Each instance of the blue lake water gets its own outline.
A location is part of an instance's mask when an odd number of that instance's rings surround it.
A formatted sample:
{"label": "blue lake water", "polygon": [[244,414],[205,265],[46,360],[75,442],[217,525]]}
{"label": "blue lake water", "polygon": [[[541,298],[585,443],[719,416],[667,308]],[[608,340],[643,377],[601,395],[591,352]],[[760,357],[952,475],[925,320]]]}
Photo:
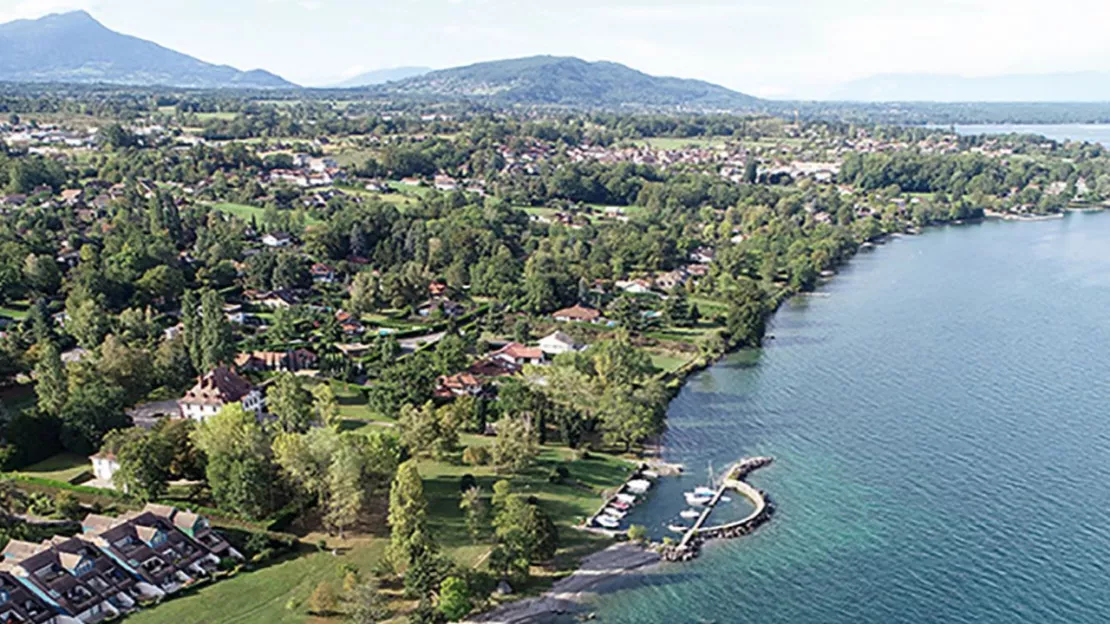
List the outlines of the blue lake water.
{"label": "blue lake water", "polygon": [[1110,146],[1110,124],[1004,124],[1000,125],[988,124],[979,125],[955,125],[956,132],[961,135],[996,134],[1034,134],[1060,141],[1073,140],[1090,142]]}
{"label": "blue lake water", "polygon": [[692,378],[670,408],[665,458],[688,465],[691,475],[663,486],[639,517],[657,530],[682,508],[679,492],[703,481],[708,461],[720,468],[744,455],[774,455],[777,462],[749,479],[778,503],[775,518],[748,538],[710,544],[695,563],[666,565],[606,586],[586,608],[597,612],[599,622],[627,624],[720,623],[1102,623],[1110,619],[1110,214],[1071,214],[1065,219],[1031,223],[994,222],[936,229],[862,253],[817,296],[793,299],[776,315],[766,349],[736,355]]}

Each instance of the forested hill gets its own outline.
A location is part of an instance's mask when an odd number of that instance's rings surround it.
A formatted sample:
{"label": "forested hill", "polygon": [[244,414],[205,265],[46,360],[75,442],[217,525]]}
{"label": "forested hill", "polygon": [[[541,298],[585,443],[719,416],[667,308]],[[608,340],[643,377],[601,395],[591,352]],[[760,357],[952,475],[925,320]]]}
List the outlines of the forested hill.
{"label": "forested hill", "polygon": [[761,100],[714,84],[697,80],[652,76],[614,62],[590,62],[571,57],[538,56],[490,62],[437,71],[378,87],[379,92],[387,95],[488,100],[499,103],[570,106],[575,107],[678,107],[692,109],[723,109],[740,110],[754,108]]}
{"label": "forested hill", "polygon": [[105,27],[83,10],[69,13],[49,15],[36,20],[20,20],[0,25],[0,81],[15,82],[98,83],[140,85],[160,85],[205,88],[280,88],[296,86],[275,75],[261,70],[241,71],[232,67],[211,64],[145,40],[115,32]]}

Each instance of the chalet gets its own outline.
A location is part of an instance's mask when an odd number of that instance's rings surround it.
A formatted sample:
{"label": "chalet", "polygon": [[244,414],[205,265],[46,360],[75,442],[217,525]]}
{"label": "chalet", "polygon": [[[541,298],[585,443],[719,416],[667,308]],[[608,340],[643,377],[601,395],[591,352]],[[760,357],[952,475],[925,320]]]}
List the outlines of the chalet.
{"label": "chalet", "polygon": [[564,353],[578,351],[581,347],[575,340],[568,335],[560,331],[555,331],[539,341],[539,347],[542,352],[548,355],[555,356]]}
{"label": "chalet", "polygon": [[419,186],[423,183],[419,178],[413,177],[405,177],[400,180],[400,184],[407,186]]}
{"label": "chalet", "polygon": [[260,294],[257,300],[259,304],[272,309],[285,308],[291,307],[297,303],[296,297],[288,291],[281,290],[263,294]]}
{"label": "chalet", "polygon": [[282,248],[290,246],[293,242],[292,238],[289,234],[282,232],[272,232],[266,234],[262,237],[261,241],[265,246],[273,248]]}
{"label": "chalet", "polygon": [[269,351],[257,351],[239,354],[235,360],[236,368],[243,371],[284,371],[294,372],[302,370],[311,370],[316,368],[318,361],[318,355],[306,349],[301,348],[294,350],[281,352]]}
{"label": "chalet", "polygon": [[327,264],[321,263],[314,263],[311,268],[310,271],[313,281],[317,283],[333,283],[335,280],[335,269]]}
{"label": "chalet", "polygon": [[351,344],[336,344],[335,348],[349,358],[355,359],[360,358],[367,354],[370,349],[369,345],[357,343]]}
{"label": "chalet", "polygon": [[601,314],[598,310],[586,307],[579,304],[554,312],[552,316],[556,321],[563,322],[580,322],[597,323],[601,321]]}
{"label": "chalet", "polygon": [[486,357],[472,364],[467,370],[467,372],[481,378],[494,378],[514,375],[520,372],[521,367],[508,359],[492,357]]}
{"label": "chalet", "polygon": [[686,265],[685,270],[688,275],[692,277],[702,277],[707,276],[710,268],[708,264],[701,263],[697,264]]}
{"label": "chalet", "polygon": [[465,396],[479,396],[484,390],[484,386],[480,380],[474,375],[468,372],[464,372],[449,376],[442,376],[437,379],[437,387],[434,395],[439,398],[451,398]]}
{"label": "chalet", "polygon": [[522,366],[528,364],[541,364],[544,359],[544,353],[539,347],[528,347],[520,343],[512,342],[505,345],[490,355],[490,357],[504,360],[512,363],[518,366]]}
{"label": "chalet", "polygon": [[335,317],[337,321],[340,325],[344,333],[348,335],[356,335],[364,333],[365,329],[363,325],[359,319],[350,313],[341,310],[336,312]]}
{"label": "chalet", "polygon": [[244,409],[261,416],[264,402],[261,392],[249,381],[225,366],[221,366],[214,369],[199,379],[196,385],[185,394],[178,402],[182,417],[202,422],[216,413],[226,405],[237,402],[241,403]]}
{"label": "chalet", "polygon": [[437,190],[444,191],[455,191],[458,187],[458,182],[449,176],[441,175],[436,175],[434,179],[434,186]]}

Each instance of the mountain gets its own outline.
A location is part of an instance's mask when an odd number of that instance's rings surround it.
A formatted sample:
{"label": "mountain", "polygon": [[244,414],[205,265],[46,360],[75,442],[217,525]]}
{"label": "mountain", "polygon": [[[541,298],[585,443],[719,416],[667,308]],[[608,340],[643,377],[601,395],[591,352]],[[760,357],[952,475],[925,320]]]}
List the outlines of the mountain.
{"label": "mountain", "polygon": [[0,81],[31,82],[103,83],[211,88],[235,87],[242,88],[283,88],[296,86],[264,70],[242,71],[231,67],[211,64],[145,40],[115,32],[105,27],[83,10],[61,14],[53,14],[34,20],[21,20],[0,24]]}
{"label": "mountain", "polygon": [[430,67],[402,67],[379,69],[363,73],[338,83],[333,87],[342,88],[351,88],[377,85],[423,75],[433,71]]}
{"label": "mountain", "polygon": [[1043,74],[1019,74],[979,77],[927,74],[891,74],[874,76],[842,85],[831,94],[831,99],[857,101],[1012,102],[1110,102],[1110,73],[1094,72],[1072,72]]}
{"label": "mountain", "polygon": [[580,107],[676,107],[706,109],[744,109],[753,107],[760,101],[753,97],[713,84],[697,80],[651,76],[614,62],[590,62],[571,57],[538,56],[525,58],[488,62],[433,72],[378,87],[385,95],[491,100],[499,103],[537,105],[558,105]]}

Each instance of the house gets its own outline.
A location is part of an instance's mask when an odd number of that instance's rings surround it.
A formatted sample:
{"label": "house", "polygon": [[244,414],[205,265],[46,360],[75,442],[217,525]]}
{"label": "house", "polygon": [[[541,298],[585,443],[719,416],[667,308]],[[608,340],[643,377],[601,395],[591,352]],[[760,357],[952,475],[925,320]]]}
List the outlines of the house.
{"label": "house", "polygon": [[115,617],[135,607],[138,601],[158,599],[163,594],[154,587],[140,582],[132,568],[108,555],[96,545],[80,537],[56,537],[38,544],[12,539],[3,551],[6,566],[12,575],[24,583],[40,596],[48,596],[58,610],[64,615],[82,622],[91,623]]}
{"label": "house", "polygon": [[29,584],[4,570],[0,575],[0,623],[7,624],[62,624],[60,613],[47,603],[45,597],[40,597]]}
{"label": "house", "polygon": [[241,325],[246,323],[247,314],[243,311],[243,305],[228,303],[222,306],[226,317],[230,322]]}
{"label": "house", "polygon": [[315,283],[333,283],[335,280],[335,269],[327,264],[321,263],[316,263],[311,266],[310,272]]}
{"label": "house", "polygon": [[512,342],[505,345],[490,355],[491,358],[498,358],[512,363],[518,366],[522,366],[526,364],[541,364],[544,359],[544,353],[539,347],[528,347],[520,343]]}
{"label": "house", "polygon": [[188,511],[180,510],[172,506],[149,503],[144,507],[144,511],[169,520],[179,530],[219,558],[232,558],[242,560],[243,556],[233,547],[219,533],[212,529],[208,520],[202,516]]}
{"label": "house", "polygon": [[579,322],[598,323],[601,319],[601,314],[598,310],[586,307],[579,304],[554,312],[552,316],[556,321],[563,322]]}
{"label": "house", "polygon": [[289,234],[282,232],[272,232],[264,235],[261,240],[262,244],[272,248],[282,248],[290,246],[293,242],[292,238]]}
{"label": "house", "polygon": [[484,390],[484,386],[480,380],[474,375],[468,372],[464,372],[449,376],[440,376],[437,380],[437,387],[435,392],[435,396],[441,398],[451,398],[465,396],[479,396]]}
{"label": "house", "polygon": [[121,468],[115,455],[110,452],[102,451],[89,457],[92,464],[93,473],[96,479],[108,483],[112,483],[114,474]]}
{"label": "house", "polygon": [[168,341],[172,340],[184,332],[184,327],[183,323],[177,323],[177,324],[167,328],[163,331],[163,335],[164,339]]}
{"label": "house", "polygon": [[490,356],[482,359],[472,364],[467,370],[468,373],[481,378],[494,378],[514,375],[520,372],[521,367],[508,359],[494,357]]}
{"label": "house", "polygon": [[457,181],[449,176],[443,175],[436,175],[434,178],[434,186],[437,190],[444,191],[453,191],[457,189],[458,185]]}
{"label": "house", "polygon": [[164,595],[173,594],[198,578],[214,573],[218,568],[220,559],[193,541],[166,519],[147,511],[113,518],[91,514],[82,522],[83,538],[94,544],[114,559],[127,562],[131,570],[142,582],[158,589]]}
{"label": "house", "polygon": [[257,351],[239,354],[234,361],[237,369],[245,371],[290,371],[311,370],[315,368],[318,362],[318,355],[306,349],[301,348],[294,350],[282,352],[266,351]]}
{"label": "house", "polygon": [[296,297],[288,291],[281,290],[259,295],[257,300],[259,304],[272,309],[285,308],[291,307],[297,303]]}
{"label": "house", "polygon": [[264,401],[261,392],[249,381],[225,366],[219,366],[203,376],[194,387],[187,392],[178,402],[181,412],[181,417],[201,422],[215,414],[226,405],[239,401],[247,411],[258,415],[262,413]]}
{"label": "house", "polygon": [[428,288],[429,294],[433,297],[440,297],[445,295],[447,291],[447,283],[440,281],[434,281],[428,284]]}
{"label": "house", "polygon": [[554,356],[569,352],[578,351],[581,347],[575,340],[568,335],[560,331],[556,331],[539,341],[539,347],[542,352],[548,355]]}
{"label": "house", "polygon": [[704,247],[700,247],[690,254],[690,259],[694,262],[700,264],[709,264],[715,259],[715,253],[712,248]]}
{"label": "house", "polygon": [[22,206],[27,203],[27,195],[23,194],[12,194],[0,198],[0,205],[13,207]]}
{"label": "house", "polygon": [[461,304],[448,300],[434,300],[423,303],[418,309],[418,314],[422,317],[428,317],[438,310],[442,312],[444,316],[451,317],[457,317],[462,316],[465,312],[465,307]]}
{"label": "house", "polygon": [[69,206],[75,205],[82,200],[83,193],[83,189],[66,189],[61,192],[61,198],[64,203]]}
{"label": "house", "polygon": [[76,347],[60,353],[60,358],[64,364],[71,364],[78,363],[85,359],[91,355],[89,351],[80,347]]}
{"label": "house", "polygon": [[661,273],[655,276],[654,283],[655,287],[665,291],[670,291],[679,286],[685,284],[687,278],[686,273],[680,270],[674,270],[669,272]]}
{"label": "house", "polygon": [[650,285],[646,280],[640,279],[633,280],[623,280],[615,282],[616,287],[626,293],[633,294],[646,294],[651,293],[651,289]]}

